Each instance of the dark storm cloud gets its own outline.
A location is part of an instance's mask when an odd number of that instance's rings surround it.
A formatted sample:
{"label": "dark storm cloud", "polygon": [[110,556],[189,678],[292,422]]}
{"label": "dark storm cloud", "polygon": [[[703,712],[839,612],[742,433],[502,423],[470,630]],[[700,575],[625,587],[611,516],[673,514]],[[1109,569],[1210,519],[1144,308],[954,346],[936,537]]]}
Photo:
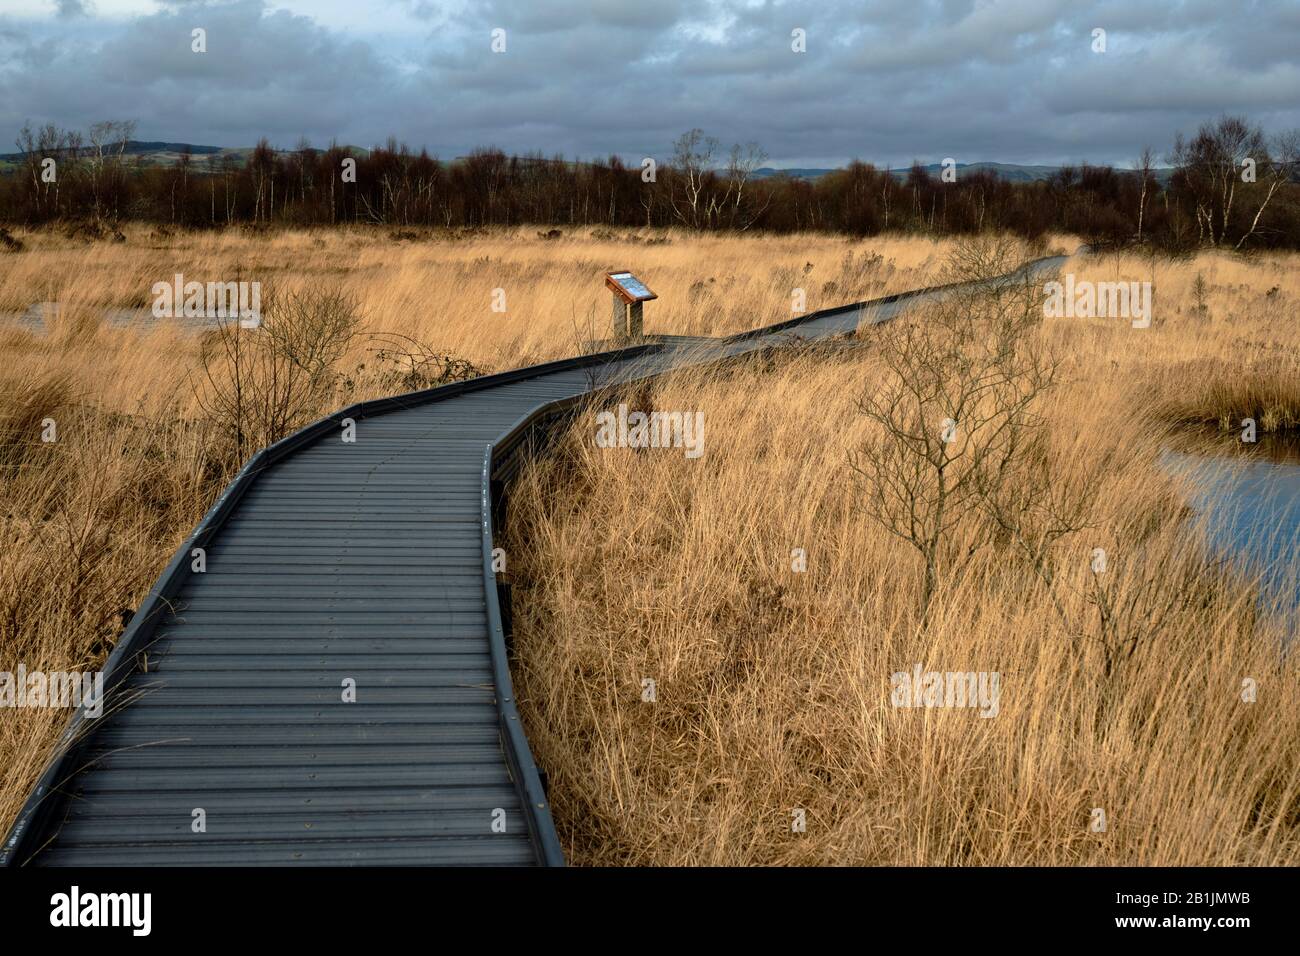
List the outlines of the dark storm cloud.
{"label": "dark storm cloud", "polygon": [[[1225,111],[1245,113],[1271,130],[1300,126],[1300,7],[1290,0],[1174,0],[1078,2],[1071,0],[836,0],[783,4],[758,0],[471,0],[461,8],[422,0],[380,0],[348,33],[306,1],[284,0],[288,11],[256,0],[210,3],[167,2],[154,12],[123,20],[98,15],[28,19],[0,16],[0,133],[8,141],[25,119],[81,128],[104,118],[136,119],[139,137],[246,146],[262,134],[287,147],[300,138],[371,144],[390,136],[447,157],[479,145],[577,155],[664,156],[678,133],[698,125],[726,142],[759,141],[778,163],[838,164],[853,156],[896,165],[919,159],[1129,162],[1147,143],[1163,151],[1176,133]],[[207,29],[208,54],[190,52],[190,30]],[[507,53],[491,53],[491,30],[506,29]],[[807,53],[791,52],[791,30],[807,31]],[[1107,30],[1106,53],[1091,50],[1095,27]]]}

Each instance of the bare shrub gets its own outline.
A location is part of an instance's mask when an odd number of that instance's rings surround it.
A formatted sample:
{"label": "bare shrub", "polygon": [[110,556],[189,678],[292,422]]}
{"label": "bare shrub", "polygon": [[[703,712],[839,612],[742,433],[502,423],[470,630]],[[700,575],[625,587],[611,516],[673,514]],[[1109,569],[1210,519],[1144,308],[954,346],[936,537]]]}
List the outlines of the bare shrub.
{"label": "bare shrub", "polygon": [[206,336],[199,354],[199,368],[194,386],[197,402],[231,443],[230,454],[233,464],[246,460],[252,453],[283,438],[320,416],[330,403],[342,379],[336,367],[354,341],[359,320],[356,300],[341,291],[329,289],[287,293],[269,289],[265,295],[260,328],[243,329],[237,321],[226,322]]}
{"label": "bare shrub", "polygon": [[465,359],[448,354],[411,336],[398,333],[372,333],[369,337],[371,344],[366,351],[372,357],[370,366],[359,366],[356,377],[345,381],[343,386],[350,391],[361,388],[386,393],[421,390],[484,375],[486,370]]}
{"label": "bare shrub", "polygon": [[[1041,423],[1033,408],[1042,394],[1054,385],[1060,362],[1034,333],[1039,321],[1036,299],[1025,284],[995,283],[954,293],[937,305],[926,304],[923,315],[902,318],[875,329],[873,343],[884,374],[862,396],[857,407],[877,428],[851,459],[851,466],[862,479],[862,507],[882,528],[911,545],[922,559],[921,620],[927,622],[942,566],[956,558],[951,549],[954,530],[965,521],[979,521],[1032,448],[1031,434]],[[964,246],[954,258],[952,272],[966,281],[987,281],[1007,268],[1010,251],[1006,245],[981,241]]]}

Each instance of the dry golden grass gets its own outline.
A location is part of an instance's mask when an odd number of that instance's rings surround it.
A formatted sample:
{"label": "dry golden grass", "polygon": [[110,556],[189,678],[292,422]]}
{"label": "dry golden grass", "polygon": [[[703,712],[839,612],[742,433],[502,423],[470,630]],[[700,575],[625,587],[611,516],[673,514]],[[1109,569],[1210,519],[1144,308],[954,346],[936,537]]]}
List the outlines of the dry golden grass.
{"label": "dry golden grass", "polygon": [[[1068,352],[1067,383],[1046,397],[1051,472],[1060,487],[1088,502],[1089,528],[1061,542],[1063,620],[1023,559],[1006,546],[987,547],[947,567],[930,627],[918,627],[920,565],[915,553],[866,517],[847,457],[871,431],[853,400],[881,374],[870,355],[805,354],[767,369],[675,374],[632,403],[643,409],[704,411],[706,454],[596,448],[591,413],[579,418],[557,455],[530,468],[514,493],[508,551],[514,558],[516,685],[536,757],[549,772],[553,810],[570,858],[578,864],[1296,865],[1300,860],[1300,669],[1280,659],[1281,623],[1257,616],[1254,584],[1213,563],[1185,509],[1186,490],[1160,471],[1156,455],[1171,436],[1170,416],[1208,422],[1261,402],[1275,424],[1296,408],[1300,332],[1285,316],[1300,291],[1294,257],[1250,263],[1208,256],[1160,270],[1154,328],[1138,330],[1117,319],[1053,320],[1043,333]],[[1000,672],[1001,712],[989,720],[963,709],[896,709],[890,705],[890,676],[920,663],[924,670]],[[1097,609],[1090,601],[1090,554],[1098,546],[1108,551],[1110,598],[1141,636],[1135,652],[1106,677]],[[1227,388],[1244,356],[1271,347],[1288,361],[1268,393]],[[1211,282],[1209,316],[1188,311],[1197,272]],[[974,520],[960,527],[953,549],[964,555],[984,529]],[[1115,263],[1093,262],[1078,277],[1114,278]],[[1257,703],[1240,699],[1246,676],[1259,682]],[[1091,832],[1093,807],[1106,811],[1107,832]],[[1101,461],[1099,485],[1071,487]],[[807,833],[790,831],[795,808],[806,811]],[[791,570],[796,547],[807,550],[807,572]],[[656,702],[642,701],[645,679],[655,681]]]}
{"label": "dry golden grass", "polygon": [[[19,233],[26,251],[0,255],[0,313],[23,313],[32,303],[58,301],[64,307],[48,332],[0,320],[0,671],[93,669],[101,663],[132,610],[240,462],[229,458],[230,443],[195,397],[200,336],[180,321],[139,321],[125,327],[101,321],[104,308],[147,308],[152,284],[178,273],[203,280],[259,279],[286,292],[330,286],[356,298],[364,317],[362,332],[399,332],[488,368],[500,369],[573,354],[581,338],[605,335],[609,301],[600,276],[612,268],[635,267],[663,297],[648,312],[647,331],[716,334],[787,318],[792,274],[803,276],[809,307],[926,284],[943,258],[943,246],[897,240],[866,244],[819,236],[760,239],[691,238],[675,232],[601,238],[587,230],[559,240],[542,240],[530,229],[396,241],[384,230],[345,229],[257,236],[240,233],[155,235],[147,228],[127,228],[125,243],[83,243],[48,231]],[[67,715],[35,708],[0,711],[0,830],[8,827],[48,756]],[[339,365],[350,386],[324,398],[317,412],[384,393],[382,378],[358,369],[376,367],[375,342],[362,335]],[[507,288],[507,314],[490,312],[491,289]],[[55,420],[58,441],[41,443],[42,421]]]}
{"label": "dry golden grass", "polygon": [[[7,353],[0,380],[0,671],[13,672],[20,662],[30,671],[95,671],[103,662],[123,626],[186,533],[199,521],[225,471],[209,458],[202,434],[161,405],[148,415],[126,416],[85,401],[85,394],[66,372],[27,353],[20,358]],[[5,708],[0,714],[0,824],[6,828],[36,779],[68,714],[57,710]],[[121,368],[88,352],[84,355],[92,373],[107,374]],[[147,367],[136,367],[136,388],[147,388]],[[56,440],[42,442],[43,431]]]}
{"label": "dry golden grass", "polygon": [[[1225,254],[1203,253],[1190,260],[1156,263],[1128,254],[1090,260],[1077,270],[1077,278],[1098,281],[1152,281],[1154,289],[1152,329],[1134,330],[1120,319],[1061,319],[1052,330],[1058,341],[1075,355],[1080,375],[1086,376],[1102,399],[1125,387],[1138,389],[1135,405],[1154,406],[1160,418],[1175,422],[1213,425],[1226,430],[1239,429],[1242,417],[1255,417],[1262,432],[1300,428],[1300,324],[1295,320],[1300,303],[1300,255],[1289,253],[1245,259]],[[1198,277],[1204,286],[1198,295]]]}
{"label": "dry golden grass", "polygon": [[[553,240],[538,239],[536,228],[459,233],[423,233],[418,240],[394,240],[388,230],[358,229],[295,231],[259,236],[236,231],[156,237],[147,227],[127,228],[125,243],[86,243],[49,232],[19,233],[27,252],[0,256],[0,313],[23,313],[34,303],[59,301],[64,306],[63,336],[92,325],[104,309],[149,308],[153,282],[170,281],[177,272],[197,281],[255,280],[288,291],[329,285],[356,298],[370,330],[406,334],[484,367],[510,368],[574,354],[580,343],[609,334],[610,295],[603,285],[604,271],[634,267],[660,297],[645,308],[647,334],[724,335],[791,318],[792,289],[804,288],[809,310],[923,286],[932,280],[953,244],[890,238],[862,242],[813,234],[776,237],[694,236],[676,231],[648,230],[627,234],[582,228]],[[506,313],[492,312],[494,289],[505,290]],[[183,353],[167,360],[185,365]]]}
{"label": "dry golden grass", "polygon": [[[1052,334],[1077,351],[1054,431],[1061,462],[1119,447],[1123,465],[1108,477],[1104,500],[1118,504],[1081,551],[1143,542],[1149,560],[1167,553],[1160,587],[1192,589],[1206,601],[1136,659],[1100,731],[1094,717],[1103,699],[1088,647],[1062,643],[1020,568],[984,558],[945,583],[943,612],[924,642],[913,636],[908,554],[884,545],[854,510],[843,457],[854,435],[851,398],[873,371],[868,358],[802,357],[765,374],[677,378],[659,388],[659,407],[706,409],[708,454],[696,463],[671,455],[628,458],[574,447],[570,467],[549,463],[528,478],[547,495],[514,499],[530,539],[512,550],[512,571],[530,582],[517,625],[533,743],[551,774],[562,831],[575,862],[1296,862],[1295,681],[1259,635],[1247,586],[1206,572],[1176,522],[1178,493],[1154,471],[1157,430],[1166,420],[1217,421],[1256,405],[1279,426],[1295,420],[1294,362],[1297,256],[1251,260],[1211,257],[1159,267],[1156,327],[1141,334],[1106,320],[1063,322]],[[791,288],[803,285],[811,309],[933,283],[951,245],[899,238],[857,243],[825,236],[721,237],[647,232],[637,241],[579,233],[547,241],[530,229],[400,241],[376,230],[151,236],[128,229],[127,243],[86,245],[48,233],[21,233],[27,251],[0,255],[0,314],[59,300],[66,311],[48,335],[0,322],[0,532],[0,669],[90,669],[102,662],[122,623],[237,464],[227,459],[191,389],[199,336],[179,322],[101,323],[99,309],[148,306],[150,285],[179,271],[194,279],[256,278],[285,290],[335,286],[358,299],[366,332],[401,332],[493,371],[574,353],[580,340],[605,334],[608,302],[599,274],[618,266],[636,269],[662,297],[647,308],[647,332],[716,335],[789,318]],[[973,722],[965,712],[884,710],[888,672],[920,662],[1003,671],[1003,715]],[[0,714],[0,829],[10,823],[51,749],[64,713],[12,709]],[[319,410],[379,393],[380,380],[355,373],[376,359],[363,336],[339,365],[354,387],[330,393]],[[1250,709],[1234,703],[1241,673],[1259,675],[1262,701]],[[1209,280],[1208,314],[1189,313],[1195,272]],[[808,808],[809,833],[792,840],[787,815],[796,805]],[[1086,833],[1088,807],[1107,807],[1110,834]],[[789,572],[791,547],[809,548],[809,573]],[[658,679],[659,704],[640,704],[640,678]],[[507,315],[490,312],[491,289],[507,289]],[[39,442],[44,418],[56,419],[59,441]],[[1239,369],[1255,369],[1256,388],[1238,390]]]}

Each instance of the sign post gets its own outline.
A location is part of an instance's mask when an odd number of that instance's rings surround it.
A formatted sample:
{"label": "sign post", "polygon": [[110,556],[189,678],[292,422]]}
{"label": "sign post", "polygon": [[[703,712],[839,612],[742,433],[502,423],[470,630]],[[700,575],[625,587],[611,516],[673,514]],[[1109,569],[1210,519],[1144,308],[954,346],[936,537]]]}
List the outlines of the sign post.
{"label": "sign post", "polygon": [[616,340],[639,339],[643,337],[643,302],[658,298],[655,294],[629,271],[608,272],[605,277],[605,285],[613,292],[612,317],[612,335]]}

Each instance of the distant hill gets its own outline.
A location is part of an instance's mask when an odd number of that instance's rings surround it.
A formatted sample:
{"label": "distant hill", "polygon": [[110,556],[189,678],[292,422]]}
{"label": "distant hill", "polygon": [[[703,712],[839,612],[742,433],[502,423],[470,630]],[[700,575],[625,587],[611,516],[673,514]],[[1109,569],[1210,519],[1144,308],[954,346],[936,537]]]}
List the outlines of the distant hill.
{"label": "distant hill", "polygon": [[224,150],[219,147],[192,144],[156,142],[128,141],[125,152],[131,155],[145,154],[158,152],[175,153],[179,154],[188,151],[193,154],[205,154],[220,153]]}
{"label": "distant hill", "polygon": [[814,180],[837,170],[832,168],[782,168],[762,167],[754,170],[753,175],[758,178],[766,178],[779,175],[787,175],[795,179]]}
{"label": "distant hill", "polygon": [[[231,155],[241,166],[253,152],[253,147],[220,147],[196,144],[129,140],[123,152],[140,165],[146,167],[166,167],[176,165],[184,153],[188,152],[195,163],[205,166],[210,156],[219,159]],[[0,154],[0,171],[22,162],[23,153]],[[344,145],[342,149],[356,156],[365,155],[369,151],[359,147]],[[296,150],[275,149],[280,156],[289,155]]]}

